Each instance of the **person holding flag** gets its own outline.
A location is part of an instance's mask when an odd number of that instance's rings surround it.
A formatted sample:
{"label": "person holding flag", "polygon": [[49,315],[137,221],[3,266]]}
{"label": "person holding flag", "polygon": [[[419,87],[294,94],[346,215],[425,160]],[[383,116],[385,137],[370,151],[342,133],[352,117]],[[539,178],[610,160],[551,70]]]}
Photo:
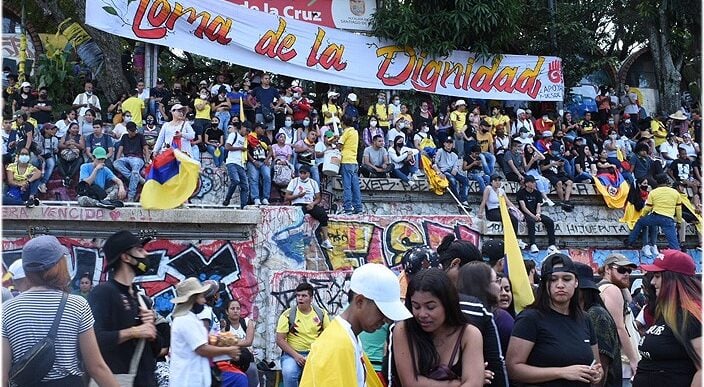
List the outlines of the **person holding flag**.
{"label": "person holding flag", "polygon": [[195,131],[185,119],[186,111],[187,107],[180,104],[176,104],[171,108],[172,120],[163,124],[154,147],[154,154],[159,154],[164,152],[170,148],[177,149],[192,158],[192,147],[190,143],[195,137]]}

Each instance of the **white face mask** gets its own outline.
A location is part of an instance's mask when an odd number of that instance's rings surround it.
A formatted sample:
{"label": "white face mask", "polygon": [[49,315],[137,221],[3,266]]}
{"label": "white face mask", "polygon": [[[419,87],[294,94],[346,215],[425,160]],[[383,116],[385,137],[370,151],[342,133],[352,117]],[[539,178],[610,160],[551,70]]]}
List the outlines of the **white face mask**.
{"label": "white face mask", "polygon": [[421,109],[421,111],[426,112],[428,109],[428,107],[426,106],[422,106]]}
{"label": "white face mask", "polygon": [[92,92],[91,91],[87,91],[84,93],[88,96],[91,96],[92,94]]}
{"label": "white face mask", "polygon": [[300,93],[297,92],[293,94],[293,96],[295,99],[299,99],[301,97]]}
{"label": "white face mask", "polygon": [[208,95],[204,93],[202,94],[200,94],[200,98],[204,100],[206,100],[208,97]]}
{"label": "white face mask", "polygon": [[285,120],[285,125],[286,127],[290,127],[292,125],[292,121],[290,120]]}
{"label": "white face mask", "polygon": [[28,163],[30,159],[30,156],[28,155],[20,155],[18,158],[19,162],[22,163]]}
{"label": "white face mask", "polygon": [[125,116],[124,118],[124,122],[127,123],[131,122],[132,121],[132,117]]}
{"label": "white face mask", "polygon": [[529,135],[529,133],[525,132],[520,134],[521,138],[527,138]]}
{"label": "white face mask", "polygon": [[626,119],[624,122],[624,123],[629,124],[631,123],[631,120],[630,119]]}
{"label": "white face mask", "polygon": [[393,104],[396,106],[400,105],[400,100],[395,100],[394,99]]}
{"label": "white face mask", "polygon": [[303,124],[304,126],[308,126],[310,124],[310,120],[306,119],[307,120],[303,120]]}
{"label": "white face mask", "polygon": [[610,138],[614,140],[617,139],[618,136],[616,134],[612,134],[608,136],[610,137]]}
{"label": "white face mask", "polygon": [[406,126],[405,122],[400,122],[399,124],[399,128],[402,129],[404,129]]}
{"label": "white face mask", "polygon": [[375,120],[370,120],[369,124],[370,124],[371,127],[376,127],[377,123],[377,121]]}
{"label": "white face mask", "polygon": [[383,98],[378,98],[378,104],[383,104],[385,103],[385,99]]}
{"label": "white face mask", "polygon": [[421,130],[423,133],[427,133],[429,130],[429,128],[427,127],[422,127]]}

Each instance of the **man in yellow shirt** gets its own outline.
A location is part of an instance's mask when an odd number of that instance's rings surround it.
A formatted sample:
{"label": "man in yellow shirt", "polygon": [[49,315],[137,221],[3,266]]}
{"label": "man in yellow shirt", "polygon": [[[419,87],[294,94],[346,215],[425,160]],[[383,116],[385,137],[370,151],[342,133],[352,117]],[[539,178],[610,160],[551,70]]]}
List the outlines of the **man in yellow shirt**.
{"label": "man in yellow shirt", "polygon": [[304,365],[312,344],[330,323],[328,313],[312,304],[312,300],[314,288],[310,283],[305,282],[298,285],[296,289],[296,306],[286,309],[279,317],[276,330],[276,344],[282,349],[281,366],[284,387],[298,387]]}
{"label": "man in yellow shirt", "polygon": [[140,129],[143,125],[143,114],[145,111],[145,104],[143,99],[139,98],[139,90],[135,88],[132,90],[129,98],[122,102],[122,109],[123,113],[128,112],[132,113],[132,120]]}
{"label": "man in yellow shirt", "polygon": [[341,150],[341,160],[340,173],[342,177],[343,191],[343,205],[345,214],[358,214],[363,212],[363,207],[361,199],[361,192],[358,171],[359,166],[357,158],[359,139],[359,135],[356,129],[354,128],[352,119],[347,116],[342,116],[342,126],[344,130],[338,142],[338,146]]}
{"label": "man in yellow shirt", "polygon": [[369,116],[376,116],[378,120],[378,126],[386,133],[389,129],[389,112],[386,103],[386,95],[384,92],[380,92],[378,95],[377,103],[369,107],[367,114]]}
{"label": "man in yellow shirt", "polygon": [[324,125],[332,126],[334,118],[340,119],[342,110],[337,104],[339,93],[332,91],[327,92],[328,102],[322,105],[321,109],[324,119]]}
{"label": "man in yellow shirt", "polygon": [[455,102],[455,110],[450,113],[450,119],[454,132],[455,148],[460,158],[464,155],[464,148],[465,132],[468,128],[467,123],[467,109],[466,102],[462,99],[460,99]]}
{"label": "man in yellow shirt", "polygon": [[361,332],[373,332],[380,328],[388,320],[399,321],[413,317],[400,300],[400,288],[396,275],[384,265],[369,262],[353,271],[350,283],[349,306],[342,314],[334,319],[329,326],[312,346],[301,380],[301,387],[333,386],[338,387],[379,387],[383,385],[366,354],[358,337]]}
{"label": "man in yellow shirt", "polygon": [[636,223],[628,239],[627,244],[633,247],[642,229],[650,227],[650,231],[646,241],[649,241],[650,249],[653,255],[657,255],[658,251],[656,246],[658,228],[662,228],[670,249],[680,249],[675,223],[682,223],[682,202],[681,197],[678,191],[670,186],[669,178],[664,174],[659,174],[654,177],[658,186],[650,192],[647,199],[644,207],[641,213],[641,217]]}
{"label": "man in yellow shirt", "polygon": [[492,129],[491,131],[492,135],[496,133],[496,127],[501,124],[505,125],[507,127],[510,123],[510,119],[507,115],[503,114],[502,109],[498,106],[494,106],[492,109],[492,114],[490,117],[486,117],[485,120],[490,124]]}

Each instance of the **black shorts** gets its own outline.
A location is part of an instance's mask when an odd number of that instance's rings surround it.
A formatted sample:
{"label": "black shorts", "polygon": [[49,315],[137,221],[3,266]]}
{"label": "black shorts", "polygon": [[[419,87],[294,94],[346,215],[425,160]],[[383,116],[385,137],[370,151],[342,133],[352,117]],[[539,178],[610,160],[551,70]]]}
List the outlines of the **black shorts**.
{"label": "black shorts", "polygon": [[312,218],[319,222],[321,227],[328,227],[328,216],[326,212],[323,208],[318,205],[316,205],[309,211],[306,204],[294,204],[297,206],[301,207],[304,214],[310,214]]}
{"label": "black shorts", "polygon": [[553,186],[556,186],[558,182],[566,183],[566,182],[571,180],[571,178],[565,173],[560,173],[556,174],[552,174],[542,175],[547,178]]}

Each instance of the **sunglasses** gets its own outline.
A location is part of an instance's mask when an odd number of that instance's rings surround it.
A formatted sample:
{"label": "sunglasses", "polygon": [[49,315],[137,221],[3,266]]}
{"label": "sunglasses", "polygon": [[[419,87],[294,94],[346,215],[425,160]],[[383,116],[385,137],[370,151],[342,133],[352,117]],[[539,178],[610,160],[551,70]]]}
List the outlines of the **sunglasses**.
{"label": "sunglasses", "polygon": [[612,266],[612,269],[614,269],[620,274],[631,274],[632,270],[631,268],[618,266]]}

